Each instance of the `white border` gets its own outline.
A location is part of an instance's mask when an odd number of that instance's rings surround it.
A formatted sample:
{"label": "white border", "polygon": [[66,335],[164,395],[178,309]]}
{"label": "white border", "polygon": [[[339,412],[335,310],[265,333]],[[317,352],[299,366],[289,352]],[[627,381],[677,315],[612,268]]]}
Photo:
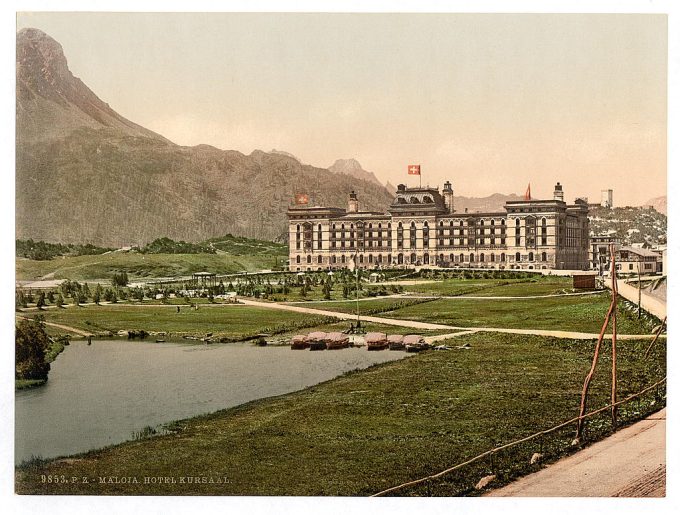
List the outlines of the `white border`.
{"label": "white border", "polygon": [[[554,0],[463,1],[411,0],[391,2],[370,0],[330,1],[317,0],[283,1],[260,0],[248,1],[241,0],[217,2],[206,0],[183,1],[169,0],[162,2],[143,0],[96,1],[69,0],[59,1],[33,0],[9,2],[2,7],[1,29],[3,79],[1,83],[2,143],[3,166],[0,175],[3,244],[1,258],[5,273],[0,278],[2,324],[5,334],[1,360],[0,435],[0,500],[7,513],[31,513],[46,512],[50,514],[90,512],[107,513],[142,512],[146,514],[191,512],[274,513],[358,513],[379,511],[396,515],[424,511],[428,514],[459,512],[466,513],[520,512],[531,513],[588,511],[594,513],[680,512],[678,475],[680,450],[677,437],[671,437],[672,430],[668,431],[667,453],[668,491],[666,499],[649,500],[575,499],[414,499],[294,498],[197,497],[183,498],[153,497],[84,497],[14,496],[13,437],[13,414],[13,383],[11,335],[13,331],[14,209],[14,75],[15,13],[21,11],[215,12],[221,11],[270,12],[375,12],[582,13],[669,13],[668,170],[678,170],[678,101],[680,62],[678,7],[672,0]],[[669,252],[672,269],[680,253],[677,230],[679,207],[669,201]],[[679,192],[677,175],[669,172],[667,194],[670,201]],[[680,428],[674,407],[677,403],[671,398],[669,402],[668,428]],[[674,313],[678,298],[674,278],[669,283],[669,311]],[[673,371],[678,362],[677,351],[670,344],[668,369]],[[677,384],[673,374],[669,376],[669,392],[677,393]],[[675,339],[674,321],[670,322],[670,341]]]}

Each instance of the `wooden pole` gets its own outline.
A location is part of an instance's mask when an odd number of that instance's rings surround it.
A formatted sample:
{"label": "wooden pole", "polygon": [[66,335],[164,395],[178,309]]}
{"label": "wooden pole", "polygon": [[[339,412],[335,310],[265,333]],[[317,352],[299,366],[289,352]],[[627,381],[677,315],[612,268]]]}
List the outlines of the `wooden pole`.
{"label": "wooden pole", "polygon": [[[594,374],[599,357],[599,353],[606,329],[615,307],[615,301],[614,290],[612,293],[612,301],[605,318],[596,344],[591,368],[584,381],[581,398],[579,416],[577,424],[576,439],[580,440],[583,429],[583,418],[585,414],[587,397],[590,383]],[[615,265],[612,261],[612,276],[615,272]]]}
{"label": "wooden pole", "polygon": [[612,273],[612,305],[614,306],[612,324],[612,373],[611,396],[611,402],[612,406],[611,410],[612,424],[612,429],[616,429],[617,421],[616,390],[617,390],[616,349],[617,327],[617,304],[618,290],[615,259],[615,247],[613,244],[611,247]]}

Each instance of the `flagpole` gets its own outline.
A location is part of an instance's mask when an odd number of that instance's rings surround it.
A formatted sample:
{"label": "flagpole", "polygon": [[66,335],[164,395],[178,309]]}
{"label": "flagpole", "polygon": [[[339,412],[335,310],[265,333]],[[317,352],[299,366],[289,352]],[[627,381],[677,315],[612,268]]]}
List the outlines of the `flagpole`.
{"label": "flagpole", "polygon": [[357,322],[357,329],[360,325],[359,304],[359,270],[357,261],[358,261],[357,257],[358,253],[358,251],[355,255],[355,265],[356,287],[356,300]]}

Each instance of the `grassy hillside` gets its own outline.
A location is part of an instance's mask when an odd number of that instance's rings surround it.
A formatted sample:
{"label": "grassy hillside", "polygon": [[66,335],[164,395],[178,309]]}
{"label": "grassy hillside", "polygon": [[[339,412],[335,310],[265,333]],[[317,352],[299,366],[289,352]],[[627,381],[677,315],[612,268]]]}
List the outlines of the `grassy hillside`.
{"label": "grassy hillside", "polygon": [[102,255],[92,256],[62,257],[47,261],[37,261],[20,258],[16,260],[16,276],[18,280],[37,280],[41,278],[81,280],[107,279],[117,272],[126,272],[132,281],[138,278],[169,277],[188,275],[196,272],[207,271],[223,274],[274,268],[277,264],[281,265],[287,257],[287,252],[233,255],[229,253],[207,254],[145,254],[116,252]]}

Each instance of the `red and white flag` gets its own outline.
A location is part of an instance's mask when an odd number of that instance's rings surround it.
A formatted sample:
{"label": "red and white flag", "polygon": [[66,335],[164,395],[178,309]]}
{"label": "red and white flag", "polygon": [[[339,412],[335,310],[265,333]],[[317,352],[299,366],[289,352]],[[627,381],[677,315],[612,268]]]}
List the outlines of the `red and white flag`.
{"label": "red and white flag", "polygon": [[420,165],[419,164],[417,165],[409,165],[408,168],[408,174],[411,175],[421,175]]}
{"label": "red and white flag", "polygon": [[526,191],[524,196],[524,200],[527,201],[531,200],[531,194],[530,183],[529,183]]}
{"label": "red and white flag", "polygon": [[308,204],[309,200],[309,198],[307,194],[301,193],[299,193],[295,195],[295,204],[299,205],[304,204]]}

